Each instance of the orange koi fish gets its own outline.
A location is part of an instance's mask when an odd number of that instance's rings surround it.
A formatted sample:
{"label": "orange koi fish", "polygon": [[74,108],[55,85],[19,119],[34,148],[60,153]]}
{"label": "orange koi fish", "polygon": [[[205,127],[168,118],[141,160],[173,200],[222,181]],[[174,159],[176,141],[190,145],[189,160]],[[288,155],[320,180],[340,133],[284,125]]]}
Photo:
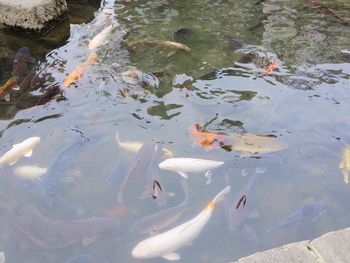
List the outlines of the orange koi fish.
{"label": "orange koi fish", "polygon": [[271,72],[277,69],[277,63],[276,61],[272,61],[263,71],[263,75],[265,76],[269,76]]}
{"label": "orange koi fish", "polygon": [[78,80],[78,78],[82,76],[89,66],[91,64],[96,61],[97,57],[97,55],[96,53],[92,53],[87,59],[87,60],[83,62],[83,63],[76,67],[70,75],[66,77],[63,83],[63,87],[67,87],[74,82]]}
{"label": "orange koi fish", "polygon": [[202,126],[198,124],[194,124],[189,127],[189,136],[192,142],[196,145],[197,145],[208,148],[208,149],[219,148],[224,144],[225,144],[226,139],[226,135],[213,132],[205,131]]}
{"label": "orange koi fish", "polygon": [[[18,78],[18,77],[14,75],[9,79],[7,81],[1,88],[0,86],[0,98],[4,98],[7,101],[11,100],[10,99],[8,92],[8,90],[12,88],[14,89],[18,89],[17,82]],[[17,88],[15,88],[16,86]]]}
{"label": "orange koi fish", "polygon": [[218,134],[211,132],[204,131],[200,125],[198,124],[194,124],[189,127],[189,136],[193,143],[197,145],[199,145],[205,147],[215,148],[215,143],[217,140],[217,136]]}

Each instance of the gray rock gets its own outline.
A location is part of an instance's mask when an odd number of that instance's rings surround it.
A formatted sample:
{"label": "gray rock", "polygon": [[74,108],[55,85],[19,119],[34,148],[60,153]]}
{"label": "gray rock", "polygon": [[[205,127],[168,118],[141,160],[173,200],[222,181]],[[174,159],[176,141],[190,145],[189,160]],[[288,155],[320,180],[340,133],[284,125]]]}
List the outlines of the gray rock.
{"label": "gray rock", "polygon": [[250,256],[242,258],[237,261],[231,263],[271,263],[269,262],[278,263],[324,263],[328,262],[345,263],[350,263],[350,228],[341,230],[330,232],[311,241],[304,241],[293,243],[273,249],[256,253]]}
{"label": "gray rock", "polygon": [[316,254],[309,250],[308,247],[309,241],[301,241],[303,242],[292,243],[284,246],[269,250],[261,252],[256,253],[250,256],[239,259],[236,263],[295,263],[312,263],[319,262]]}
{"label": "gray rock", "polygon": [[346,263],[350,262],[350,228],[341,230],[328,233],[310,242],[309,246],[323,259],[323,262],[329,262]]}
{"label": "gray rock", "polygon": [[49,24],[65,15],[67,11],[67,5],[65,0],[0,0],[0,23],[10,26],[17,27],[27,30],[41,31],[46,28]]}

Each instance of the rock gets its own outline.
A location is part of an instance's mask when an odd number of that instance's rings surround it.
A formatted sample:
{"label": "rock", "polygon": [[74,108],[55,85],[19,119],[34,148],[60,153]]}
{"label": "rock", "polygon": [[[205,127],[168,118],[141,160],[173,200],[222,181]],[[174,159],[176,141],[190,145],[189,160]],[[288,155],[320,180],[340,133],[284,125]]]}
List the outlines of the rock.
{"label": "rock", "polygon": [[301,241],[303,242],[292,243],[284,246],[269,250],[261,252],[256,253],[250,256],[239,259],[236,263],[272,263],[270,262],[277,263],[314,263],[318,262],[318,257],[312,252],[308,248],[309,241]]}
{"label": "rock", "polygon": [[261,252],[256,253],[247,257],[242,258],[235,262],[230,263],[271,263],[269,262],[278,263],[324,263],[329,262],[344,263],[348,263],[350,255],[349,253],[350,241],[350,227],[342,230],[330,232],[311,241],[303,241],[289,244],[284,246]]}
{"label": "rock", "polygon": [[22,29],[26,30],[30,30],[40,32],[48,28],[54,22],[59,20],[64,17],[68,10],[67,5],[65,0],[0,0],[0,22],[8,26],[16,27]]}
{"label": "rock", "polygon": [[350,228],[345,229],[337,231],[330,232],[312,241],[309,246],[319,255],[319,257],[323,259],[323,262],[330,262],[345,263],[349,262],[350,258],[349,250],[350,246]]}

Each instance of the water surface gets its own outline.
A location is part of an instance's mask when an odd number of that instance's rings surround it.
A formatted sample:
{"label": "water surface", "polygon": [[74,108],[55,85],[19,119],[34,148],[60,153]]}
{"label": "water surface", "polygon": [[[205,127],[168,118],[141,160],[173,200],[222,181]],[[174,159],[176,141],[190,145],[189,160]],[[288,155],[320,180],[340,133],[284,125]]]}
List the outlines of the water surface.
{"label": "water surface", "polygon": [[[227,262],[255,252],[298,240],[311,239],[329,231],[349,227],[349,185],[345,184],[339,166],[343,149],[350,142],[349,127],[350,98],[348,92],[350,75],[349,52],[350,26],[338,17],[350,18],[350,4],[345,1],[324,1],[323,5],[338,13],[337,17],[318,8],[314,1],[196,1],[169,1],[149,0],[128,3],[105,1],[104,11],[89,23],[71,26],[71,34],[65,44],[61,40],[38,47],[38,40],[13,36],[17,45],[13,46],[8,42],[0,42],[2,49],[12,50],[2,61],[0,80],[3,84],[11,75],[13,59],[18,48],[28,46],[37,60],[34,66],[38,81],[31,81],[25,90],[12,94],[10,102],[0,101],[1,154],[5,152],[14,144],[32,136],[41,136],[41,142],[30,158],[23,158],[14,165],[3,167],[0,187],[3,225],[9,226],[1,230],[0,247],[10,262],[62,262],[80,254],[90,254],[93,262],[137,262],[131,255],[132,248],[148,235],[136,236],[130,232],[134,222],[147,215],[180,204],[184,197],[177,173],[160,171],[162,182],[167,191],[176,193],[165,206],[159,206],[151,199],[140,200],[138,196],[143,190],[147,177],[143,174],[126,186],[123,205],[117,204],[117,187],[108,185],[108,178],[113,172],[118,161],[126,159],[127,167],[131,167],[134,156],[116,145],[115,132],[119,131],[121,141],[154,141],[171,150],[175,157],[207,158],[227,162],[213,176],[213,182],[207,186],[204,174],[189,177],[189,211],[173,227],[196,216],[211,198],[228,183],[232,184],[231,205],[251,175],[258,174],[253,190],[253,205],[261,216],[247,221],[242,231],[230,231],[222,205],[218,205],[211,219],[194,243],[178,250],[183,262]],[[196,123],[206,124],[207,131],[230,134],[243,133],[272,136],[289,145],[286,150],[262,154],[251,154],[217,148],[210,150],[194,144],[189,137],[189,127]],[[66,170],[79,170],[80,176],[66,176],[71,179],[58,184],[55,196],[44,194],[41,181],[29,181],[13,177],[13,168],[22,165],[50,166],[64,148],[84,137],[91,139],[77,152],[66,158],[74,159],[74,165]],[[54,246],[67,242],[58,237],[50,220],[73,220],[112,216],[121,224],[109,233],[96,234],[96,239],[84,246],[81,241],[58,248],[42,248],[20,229],[28,229]],[[87,44],[96,34],[113,21],[119,23],[108,38],[109,42],[96,50],[97,58],[77,81],[68,87],[62,88],[64,79],[89,56]],[[319,215],[269,233],[267,229],[276,224],[303,206],[318,201],[325,203],[327,208]],[[176,40],[191,48],[190,52],[151,46],[130,47],[130,43],[144,40]],[[135,68],[144,73],[143,80],[127,79],[122,73]],[[277,69],[264,76],[264,70],[272,60],[277,63]],[[46,219],[40,218],[28,205],[36,207]],[[42,236],[36,225],[42,226],[49,234]],[[36,223],[25,225],[26,217]],[[149,262],[165,262],[160,257]]]}

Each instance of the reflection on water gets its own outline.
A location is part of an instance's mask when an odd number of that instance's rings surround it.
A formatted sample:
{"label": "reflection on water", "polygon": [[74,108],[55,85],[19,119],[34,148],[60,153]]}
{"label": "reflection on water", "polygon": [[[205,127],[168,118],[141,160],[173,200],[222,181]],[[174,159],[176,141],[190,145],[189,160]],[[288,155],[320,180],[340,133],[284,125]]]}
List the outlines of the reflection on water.
{"label": "reflection on water", "polygon": [[[5,228],[1,229],[0,249],[11,262],[66,262],[137,262],[130,253],[140,241],[186,222],[198,215],[217,192],[230,183],[231,188],[191,246],[183,246],[176,250],[183,262],[209,262],[234,260],[251,253],[295,241],[312,238],[328,231],[349,226],[348,156],[350,99],[348,92],[350,81],[349,50],[350,28],[348,24],[350,5],[344,1],[216,1],[135,1],[125,3],[106,0],[90,23],[71,26],[70,37],[65,44],[59,39],[49,41],[28,39],[16,36],[0,39],[1,84],[0,103],[1,155],[29,137],[40,136],[40,142],[30,154],[28,150],[21,152],[18,162],[1,166],[0,195],[0,219]],[[176,158],[197,158],[175,164],[170,160],[165,170],[158,169],[158,163],[172,156]],[[209,172],[204,171],[209,159],[226,163]],[[164,41],[176,41],[189,47],[191,51],[176,47]],[[164,262],[163,258],[154,258],[151,262]],[[169,253],[168,258],[178,257]]]}

